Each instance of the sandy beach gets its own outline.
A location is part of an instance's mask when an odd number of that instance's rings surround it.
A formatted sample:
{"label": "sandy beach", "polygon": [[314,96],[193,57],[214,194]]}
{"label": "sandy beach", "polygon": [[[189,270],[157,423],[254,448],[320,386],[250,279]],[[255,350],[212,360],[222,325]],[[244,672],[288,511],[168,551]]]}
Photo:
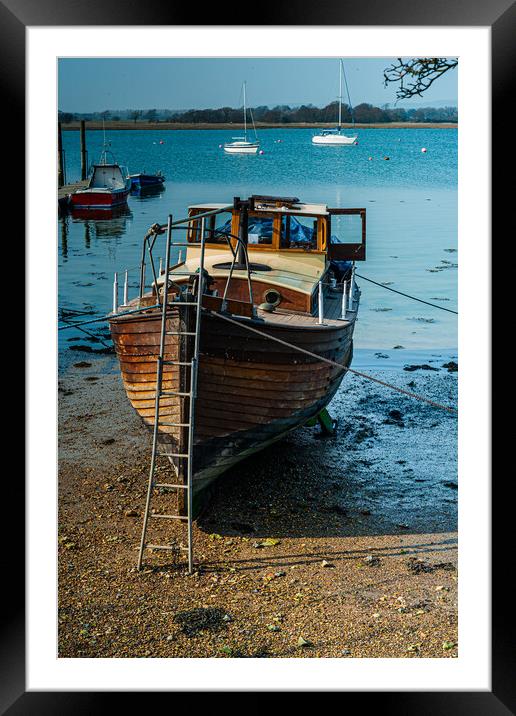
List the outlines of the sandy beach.
{"label": "sandy beach", "polygon": [[[321,439],[318,428],[300,428],[286,439],[236,467],[218,481],[212,501],[193,529],[197,570],[189,577],[182,566],[161,555],[148,554],[144,571],[135,571],[150,456],[150,435],[128,404],[112,356],[99,357],[77,351],[59,379],[59,657],[193,657],[242,658],[337,657],[448,658],[457,656],[457,511],[456,417],[348,374],[329,410],[339,420],[337,436]],[[444,403],[456,405],[457,373],[444,367],[445,360],[437,354],[426,368],[386,370],[380,352],[375,375]],[[180,527],[167,524],[160,537],[170,539]]]}

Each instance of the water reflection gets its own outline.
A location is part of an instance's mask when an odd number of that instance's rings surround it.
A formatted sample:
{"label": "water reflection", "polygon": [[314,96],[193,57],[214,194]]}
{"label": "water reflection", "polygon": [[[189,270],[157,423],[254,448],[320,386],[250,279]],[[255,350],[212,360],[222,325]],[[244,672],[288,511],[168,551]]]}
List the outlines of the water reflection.
{"label": "water reflection", "polygon": [[147,199],[154,197],[162,193],[165,189],[165,184],[159,184],[157,185],[147,186],[141,187],[133,186],[131,189],[131,196],[144,201]]}
{"label": "water reflection", "polygon": [[128,206],[126,205],[112,209],[93,210],[87,209],[72,209],[70,214],[74,223],[84,222],[84,237],[86,249],[90,247],[91,236],[92,230],[97,238],[122,238],[126,232],[128,220],[132,218],[132,213]]}
{"label": "water reflection", "polygon": [[65,260],[68,256],[68,236],[69,230],[68,221],[68,215],[60,216],[59,224],[60,222],[61,244],[61,248],[62,256]]}

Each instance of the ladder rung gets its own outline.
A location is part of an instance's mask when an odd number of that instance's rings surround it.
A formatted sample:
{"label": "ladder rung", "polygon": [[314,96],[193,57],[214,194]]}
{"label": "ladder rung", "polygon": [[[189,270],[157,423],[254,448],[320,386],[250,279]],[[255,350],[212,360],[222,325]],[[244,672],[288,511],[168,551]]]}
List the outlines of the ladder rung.
{"label": "ladder rung", "polygon": [[169,427],[190,427],[190,423],[178,423],[164,422],[158,421],[158,425],[160,426]]}
{"label": "ladder rung", "polygon": [[167,360],[162,362],[165,365],[169,365],[188,366],[192,367],[192,362],[184,361],[175,361]]}
{"label": "ladder rung", "polygon": [[178,546],[166,545],[147,544],[146,543],[145,548],[150,549],[178,551],[183,548]]}
{"label": "ladder rung", "polygon": [[159,393],[160,397],[167,396],[172,396],[191,397],[191,393],[189,392],[168,391],[163,391]]}
{"label": "ladder rung", "polygon": [[178,484],[161,483],[157,483],[153,485],[156,488],[171,488],[184,489],[188,489],[188,485]]}
{"label": "ladder rung", "polygon": [[171,519],[186,521],[188,518],[183,516],[178,515],[158,514],[152,514],[148,516],[152,517],[150,518]]}
{"label": "ladder rung", "polygon": [[162,457],[170,457],[185,458],[189,458],[189,454],[173,453],[157,453]]}
{"label": "ladder rung", "polygon": [[166,335],[185,335],[194,336],[197,334],[194,332],[183,332],[165,331]]}

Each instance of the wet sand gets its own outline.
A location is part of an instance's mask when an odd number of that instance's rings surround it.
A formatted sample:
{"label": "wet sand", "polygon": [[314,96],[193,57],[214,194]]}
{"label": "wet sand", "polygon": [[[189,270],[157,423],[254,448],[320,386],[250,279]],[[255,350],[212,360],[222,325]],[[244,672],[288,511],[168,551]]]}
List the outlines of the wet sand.
{"label": "wet sand", "polygon": [[[348,374],[329,410],[340,421],[336,437],[320,438],[318,428],[301,428],[281,442],[240,464],[218,481],[211,504],[193,528],[197,570],[191,577],[168,556],[147,554],[145,570],[135,571],[150,456],[150,436],[129,405],[110,356],[96,358],[76,352],[73,362],[91,365],[69,368],[59,380],[59,657],[365,657],[457,657],[457,508],[456,417]],[[440,370],[384,371],[380,360],[376,375],[444,403],[456,404],[457,374],[444,369],[437,357],[432,365]],[[180,525],[160,526],[161,532],[152,525],[152,540],[179,538]]]}

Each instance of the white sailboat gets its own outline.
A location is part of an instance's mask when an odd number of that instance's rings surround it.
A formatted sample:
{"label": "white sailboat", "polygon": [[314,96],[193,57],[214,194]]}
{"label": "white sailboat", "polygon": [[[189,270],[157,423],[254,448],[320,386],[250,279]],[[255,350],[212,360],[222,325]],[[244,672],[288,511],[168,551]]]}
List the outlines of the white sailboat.
{"label": "white sailboat", "polygon": [[[224,152],[232,154],[256,154],[260,147],[259,141],[257,139],[253,142],[248,141],[247,136],[247,116],[246,101],[246,82],[243,83],[244,121],[244,137],[233,137],[234,142],[226,143],[223,146]],[[256,128],[255,130],[255,138],[256,136]],[[253,128],[254,126],[254,120],[253,122]]]}
{"label": "white sailboat", "polygon": [[336,129],[324,130],[319,134],[312,136],[312,143],[319,145],[337,145],[341,146],[350,145],[354,145],[357,139],[357,135],[353,136],[349,136],[342,133],[342,81],[343,73],[346,85],[348,100],[352,116],[353,130],[355,125],[347,81],[343,69],[343,63],[341,58],[339,64],[339,95],[338,126]]}

